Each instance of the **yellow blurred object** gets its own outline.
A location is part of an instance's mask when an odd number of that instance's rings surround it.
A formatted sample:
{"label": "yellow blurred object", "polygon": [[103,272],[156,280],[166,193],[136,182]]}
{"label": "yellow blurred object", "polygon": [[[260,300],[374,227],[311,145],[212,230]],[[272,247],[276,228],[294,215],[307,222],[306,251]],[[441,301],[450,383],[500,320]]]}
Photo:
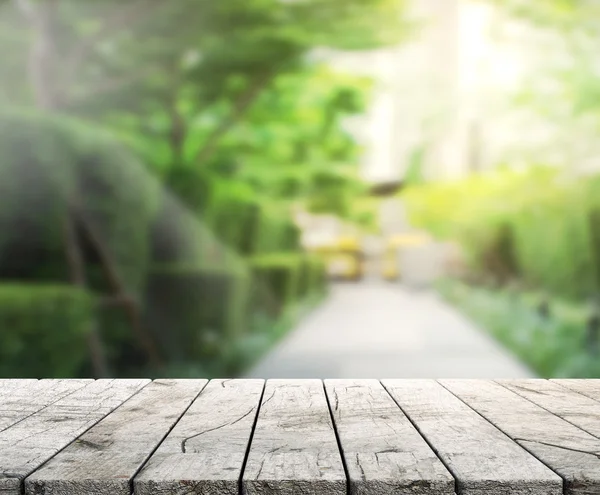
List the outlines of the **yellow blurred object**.
{"label": "yellow blurred object", "polygon": [[429,236],[423,233],[408,233],[406,234],[398,234],[390,237],[386,240],[382,260],[382,277],[387,280],[393,281],[398,279],[401,276],[399,264],[399,253],[402,248],[409,247],[417,247],[428,243],[430,240]]}
{"label": "yellow blurred object", "polygon": [[397,254],[396,250],[387,249],[383,255],[383,260],[382,275],[384,279],[392,281],[399,279],[399,270],[397,258]]}
{"label": "yellow blurred object", "polygon": [[363,277],[362,249],[360,243],[360,239],[356,237],[344,236],[346,237],[340,237],[334,242],[330,244],[321,246],[312,250],[315,254],[320,255],[328,267],[328,271],[330,276],[347,280],[358,280]]}
{"label": "yellow blurred object", "polygon": [[408,234],[401,234],[393,236],[389,238],[386,244],[386,248],[388,249],[405,247],[406,246],[417,246],[422,245],[429,242],[429,237],[422,233],[412,233]]}
{"label": "yellow blurred object", "polygon": [[328,263],[329,272],[332,276],[348,280],[356,280],[362,277],[362,269],[360,260],[357,256],[349,254],[344,254],[340,253],[332,256]]}
{"label": "yellow blurred object", "polygon": [[358,239],[354,237],[340,237],[337,241],[336,246],[339,250],[346,251],[360,251],[360,244]]}

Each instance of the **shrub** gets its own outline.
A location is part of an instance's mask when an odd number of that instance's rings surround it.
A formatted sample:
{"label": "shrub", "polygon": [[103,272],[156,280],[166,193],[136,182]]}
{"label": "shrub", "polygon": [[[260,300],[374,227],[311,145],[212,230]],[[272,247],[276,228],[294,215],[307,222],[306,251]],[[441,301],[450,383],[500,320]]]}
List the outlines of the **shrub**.
{"label": "shrub", "polygon": [[253,191],[246,184],[233,184],[215,180],[211,194],[211,201],[204,216],[213,231],[222,243],[239,254],[248,255],[253,253],[258,233],[260,218],[262,214],[260,202]]}
{"label": "shrub", "polygon": [[68,286],[2,284],[0,288],[0,376],[11,378],[22,377],[62,377],[67,378],[80,376],[81,372],[88,360],[86,338],[94,322],[95,312],[94,299],[90,293]]}
{"label": "shrub", "polygon": [[310,274],[310,293],[316,295],[323,295],[326,293],[328,280],[327,277],[327,268],[325,262],[319,256],[312,256],[309,258]]}
{"label": "shrub", "polygon": [[275,253],[252,257],[250,260],[250,264],[253,276],[253,284],[263,286],[273,300],[275,305],[275,314],[280,315],[286,306],[296,302],[299,298],[299,279],[302,260],[301,254],[295,253]]}
{"label": "shrub", "polygon": [[205,358],[210,359],[218,357],[219,350],[224,347],[225,343],[238,337],[246,325],[247,279],[245,273],[223,268],[211,268],[186,265],[165,265],[153,267],[146,292],[146,309],[144,321],[167,356],[169,361],[183,362]]}
{"label": "shrub", "polygon": [[261,217],[257,240],[255,246],[255,254],[262,254],[288,252],[298,250],[300,246],[300,230],[294,223],[291,217],[283,213],[275,213],[265,210]]}
{"label": "shrub", "polygon": [[439,238],[457,240],[464,250],[472,272],[480,281],[482,275],[489,281],[502,284],[517,278],[529,286],[541,288],[566,297],[576,298],[585,296],[600,289],[600,215],[600,177],[588,178],[568,178],[549,168],[535,167],[523,172],[503,170],[454,182],[425,185],[408,189],[404,194],[411,220],[415,226],[427,229]]}
{"label": "shrub", "polygon": [[[86,224],[93,227],[118,269],[122,281],[129,290],[137,292],[143,287],[149,259],[148,242],[150,223],[155,213],[159,184],[149,176],[143,166],[113,137],[85,123],[59,117],[11,111],[0,114],[0,277],[20,280],[67,281],[69,277],[65,257],[64,226],[70,204],[86,219]],[[102,280],[91,279],[95,289],[102,290]],[[86,251],[86,257],[91,264],[98,261]],[[90,251],[89,243],[85,248]]]}
{"label": "shrub", "polygon": [[478,288],[455,282],[446,281],[440,284],[440,290],[447,300],[459,308],[474,321],[480,325],[515,355],[543,378],[595,378],[600,376],[600,363],[595,355],[586,348],[586,326],[589,313],[585,305],[554,299],[550,300],[550,316],[544,319],[539,313],[537,306],[542,297],[539,293],[519,293],[512,291],[501,291]]}

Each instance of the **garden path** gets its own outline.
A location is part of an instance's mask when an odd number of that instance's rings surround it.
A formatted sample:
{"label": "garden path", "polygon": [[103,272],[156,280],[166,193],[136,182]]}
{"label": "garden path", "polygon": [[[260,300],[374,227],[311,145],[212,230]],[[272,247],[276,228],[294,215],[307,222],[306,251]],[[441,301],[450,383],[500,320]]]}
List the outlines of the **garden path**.
{"label": "garden path", "polygon": [[411,290],[399,284],[376,281],[366,281],[358,284],[346,283],[334,284],[326,301],[307,317],[274,348],[247,376],[258,378],[508,378],[532,378],[536,376],[492,338],[479,329],[431,290]]}

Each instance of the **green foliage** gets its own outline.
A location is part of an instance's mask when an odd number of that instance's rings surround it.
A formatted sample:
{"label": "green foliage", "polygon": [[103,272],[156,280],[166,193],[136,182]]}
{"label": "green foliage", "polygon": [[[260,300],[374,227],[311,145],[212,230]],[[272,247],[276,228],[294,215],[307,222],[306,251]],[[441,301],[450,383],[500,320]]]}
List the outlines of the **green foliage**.
{"label": "green foliage", "polygon": [[275,305],[274,310],[276,314],[281,314],[285,307],[298,300],[300,293],[300,274],[302,263],[302,256],[296,253],[274,253],[264,255],[256,256],[250,259],[250,265],[252,270],[254,283],[265,287],[269,294],[274,300]]}
{"label": "green foliage", "polygon": [[552,35],[547,37],[540,52],[543,69],[530,74],[530,81],[521,87],[515,102],[521,107],[532,108],[548,118],[559,120],[560,125],[574,134],[576,125],[582,125],[583,129],[593,118],[596,133],[599,125],[598,117],[600,108],[599,75],[596,69],[597,44],[600,39],[600,5],[594,0],[550,0],[539,2],[532,2],[528,0],[484,0],[488,3],[495,5],[517,20],[529,24],[533,31]]}
{"label": "green foliage", "polygon": [[491,333],[494,337],[543,378],[600,378],[600,361],[586,347],[586,320],[588,316],[587,308],[583,305],[570,303],[553,298],[550,303],[550,319],[543,319],[534,305],[541,300],[540,294],[530,293],[522,294],[506,291],[489,290],[471,287],[457,282],[445,282],[440,285],[441,292],[447,300],[462,310],[475,322]]}
{"label": "green foliage", "polygon": [[[406,35],[403,0],[310,0],[283,2],[278,0],[176,1],[137,0],[133,2],[64,0],[60,2],[32,2],[31,19],[18,12],[17,2],[5,3],[0,21],[0,48],[5,54],[0,81],[0,106],[15,104],[45,111],[28,114],[12,112],[0,117],[0,277],[20,280],[65,282],[73,277],[66,262],[65,228],[68,210],[77,213],[76,234],[92,225],[95,235],[82,236],[83,261],[91,290],[103,293],[109,288],[98,255],[98,243],[114,263],[115,274],[145,309],[145,322],[168,357],[172,373],[184,372],[194,360],[194,370],[212,373],[244,354],[245,331],[259,317],[278,327],[272,314],[288,315],[290,306],[323,291],[324,268],[300,254],[298,230],[291,219],[292,206],[354,216],[353,199],[363,191],[355,173],[361,150],[344,128],[344,120],[365,110],[370,91],[368,79],[337,73],[318,60],[315,50],[375,48],[401,40]],[[98,317],[109,357],[116,373],[133,374],[147,365],[121,309],[104,309]],[[43,35],[48,56],[34,61],[35,43]],[[270,255],[252,259],[249,268],[241,256]],[[363,210],[362,222],[371,221]]]}
{"label": "green foliage", "polygon": [[440,238],[457,240],[463,247],[473,270],[479,279],[504,283],[512,279],[518,279],[530,286],[542,288],[554,293],[570,297],[586,296],[600,288],[599,269],[600,253],[598,241],[600,201],[600,178],[569,179],[548,168],[534,168],[525,172],[519,172],[506,170],[483,176],[475,176],[459,182],[434,184],[408,189],[404,194],[410,217],[416,226],[426,228]]}
{"label": "green foliage", "polygon": [[247,283],[243,274],[237,274],[233,271],[221,269],[214,270],[186,265],[158,266],[152,270],[146,293],[146,324],[171,362],[186,362],[195,360],[214,359],[227,341],[232,339],[245,329],[239,326],[247,323],[244,307],[247,299]]}
{"label": "green foliage", "polygon": [[227,269],[223,270],[185,266],[158,266],[153,270],[147,299],[148,303],[145,318],[171,363],[163,375],[181,377],[202,375],[209,377],[237,375],[249,366],[298,320],[300,310],[313,306],[325,293],[325,267],[320,260],[295,253],[278,253],[251,259],[252,276]]}
{"label": "green foliage", "polygon": [[424,168],[427,149],[427,145],[423,144],[422,145],[415,147],[411,152],[409,156],[407,169],[403,181],[406,186],[413,186],[422,184],[425,182],[424,173]]}
{"label": "green foliage", "polygon": [[[0,161],[0,200],[2,204],[0,216],[0,269],[6,278],[69,281],[65,260],[64,227],[69,207],[74,208],[83,216],[103,243],[118,269],[124,283],[131,291],[139,291],[143,284],[149,255],[148,234],[151,220],[155,214],[158,183],[151,178],[143,166],[112,137],[98,129],[74,120],[5,110],[0,116],[0,147],[2,154]],[[97,289],[102,289],[101,285],[93,285]]]}
{"label": "green foliage", "polygon": [[300,233],[299,229],[294,223],[289,213],[285,211],[277,211],[264,205],[258,228],[254,252],[256,254],[276,253],[284,251],[299,251],[300,247]]}
{"label": "green foliage", "polygon": [[80,376],[88,358],[86,338],[94,323],[95,315],[94,299],[89,293],[67,286],[5,284],[0,286],[0,376],[10,378],[45,378],[60,377],[67,378]]}
{"label": "green foliage", "polygon": [[[233,0],[226,3],[184,0],[172,4],[143,0],[130,4],[109,0],[86,4],[67,0],[57,9],[48,6],[48,21],[55,26],[56,38],[49,40],[56,54],[41,70],[45,70],[43,87],[31,80],[35,94],[47,93],[50,107],[100,122],[113,129],[177,190],[186,193],[185,202],[195,210],[207,206],[208,178],[249,183],[257,193],[290,200],[310,195],[309,202],[315,209],[346,213],[349,188],[355,188],[356,178],[337,172],[337,185],[323,187],[317,171],[345,166],[347,171],[355,168],[360,150],[341,126],[342,119],[364,110],[370,83],[366,78],[338,74],[309,55],[319,48],[368,49],[402,41],[408,30],[403,16],[406,3],[400,0],[370,0],[281,2],[277,0]],[[17,88],[7,87],[7,95],[23,91],[30,41],[22,35],[24,21],[12,6],[6,7],[3,44],[13,49],[5,71],[22,75]],[[198,163],[205,170],[196,173]],[[202,187],[205,194],[193,194]]]}

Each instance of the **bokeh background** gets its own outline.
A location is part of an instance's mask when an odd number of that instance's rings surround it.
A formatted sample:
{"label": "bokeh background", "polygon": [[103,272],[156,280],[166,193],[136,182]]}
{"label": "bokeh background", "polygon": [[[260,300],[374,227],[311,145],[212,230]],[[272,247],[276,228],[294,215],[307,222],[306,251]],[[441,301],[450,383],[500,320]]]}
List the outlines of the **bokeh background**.
{"label": "bokeh background", "polygon": [[600,5],[594,0],[331,0],[93,0],[1,0],[0,11],[0,376],[7,377],[378,377],[600,377],[599,335],[600,321]]}

